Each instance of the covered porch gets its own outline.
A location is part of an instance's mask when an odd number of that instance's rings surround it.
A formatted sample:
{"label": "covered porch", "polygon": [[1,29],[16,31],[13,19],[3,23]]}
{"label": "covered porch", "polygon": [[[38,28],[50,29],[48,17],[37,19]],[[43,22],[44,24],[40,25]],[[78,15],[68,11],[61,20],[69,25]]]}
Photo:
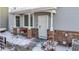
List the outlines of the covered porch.
{"label": "covered porch", "polygon": [[14,12],[9,13],[12,14],[14,16],[14,20],[12,28],[13,29],[12,33],[16,35],[19,34],[25,35],[27,38],[39,38],[53,40],[54,36],[53,33],[54,35],[53,22],[53,17],[56,12],[56,10],[57,9],[53,8],[49,7],[51,8],[45,7],[46,8],[42,7],[44,8],[40,8],[25,10]]}

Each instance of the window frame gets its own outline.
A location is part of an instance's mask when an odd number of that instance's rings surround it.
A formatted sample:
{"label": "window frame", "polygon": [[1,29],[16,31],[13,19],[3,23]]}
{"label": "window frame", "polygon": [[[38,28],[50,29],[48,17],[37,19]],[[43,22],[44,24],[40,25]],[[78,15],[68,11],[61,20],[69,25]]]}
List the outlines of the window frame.
{"label": "window frame", "polygon": [[[28,28],[30,26],[28,25],[29,26],[25,26],[25,15],[23,15],[23,27]],[[33,26],[33,19],[32,22],[32,27],[30,23],[30,25],[31,29]],[[26,15],[28,15],[27,13]],[[29,19],[28,20],[29,22]]]}
{"label": "window frame", "polygon": [[16,15],[15,18],[15,26],[18,27],[20,27],[20,22],[19,24],[19,26],[16,25],[16,17],[18,16],[20,18],[19,21],[20,21],[21,17],[19,16],[21,15]]}

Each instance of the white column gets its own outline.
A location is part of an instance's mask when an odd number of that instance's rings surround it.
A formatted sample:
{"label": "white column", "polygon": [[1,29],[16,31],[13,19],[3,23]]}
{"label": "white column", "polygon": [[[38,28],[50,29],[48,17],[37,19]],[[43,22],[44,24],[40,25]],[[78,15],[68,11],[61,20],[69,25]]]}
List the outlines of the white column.
{"label": "white column", "polygon": [[25,26],[24,23],[24,14],[23,17],[23,28]]}
{"label": "white column", "polygon": [[28,29],[31,29],[31,14],[29,12],[28,17]]}
{"label": "white column", "polygon": [[34,29],[34,14],[33,12],[32,17],[33,23],[32,24]]}
{"label": "white column", "polygon": [[50,31],[53,31],[53,13],[51,11],[51,20]]}
{"label": "white column", "polygon": [[14,21],[13,26],[15,29],[16,25],[16,15],[12,15],[14,16]]}

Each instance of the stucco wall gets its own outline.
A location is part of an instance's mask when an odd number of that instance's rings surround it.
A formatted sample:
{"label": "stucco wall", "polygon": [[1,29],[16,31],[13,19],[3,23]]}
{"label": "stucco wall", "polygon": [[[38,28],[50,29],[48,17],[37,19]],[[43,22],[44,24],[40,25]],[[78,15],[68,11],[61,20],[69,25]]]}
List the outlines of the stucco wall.
{"label": "stucco wall", "polygon": [[54,16],[54,29],[60,30],[73,31],[79,31],[79,7],[59,7],[58,9],[57,7],[56,14]]}

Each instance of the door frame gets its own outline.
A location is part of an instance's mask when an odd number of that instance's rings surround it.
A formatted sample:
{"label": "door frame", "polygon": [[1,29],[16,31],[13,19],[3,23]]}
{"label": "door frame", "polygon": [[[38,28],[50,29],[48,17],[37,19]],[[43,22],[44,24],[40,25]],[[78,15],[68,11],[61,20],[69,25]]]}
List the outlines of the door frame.
{"label": "door frame", "polygon": [[[48,16],[49,15],[38,15],[38,19],[39,17],[40,16],[47,16],[46,23],[47,21],[46,25],[47,23],[47,29],[45,30],[48,30],[48,22],[49,24],[48,19],[49,19]],[[39,34],[39,18],[38,21],[38,36],[40,39]],[[46,36],[47,38],[47,34],[46,32]]]}

